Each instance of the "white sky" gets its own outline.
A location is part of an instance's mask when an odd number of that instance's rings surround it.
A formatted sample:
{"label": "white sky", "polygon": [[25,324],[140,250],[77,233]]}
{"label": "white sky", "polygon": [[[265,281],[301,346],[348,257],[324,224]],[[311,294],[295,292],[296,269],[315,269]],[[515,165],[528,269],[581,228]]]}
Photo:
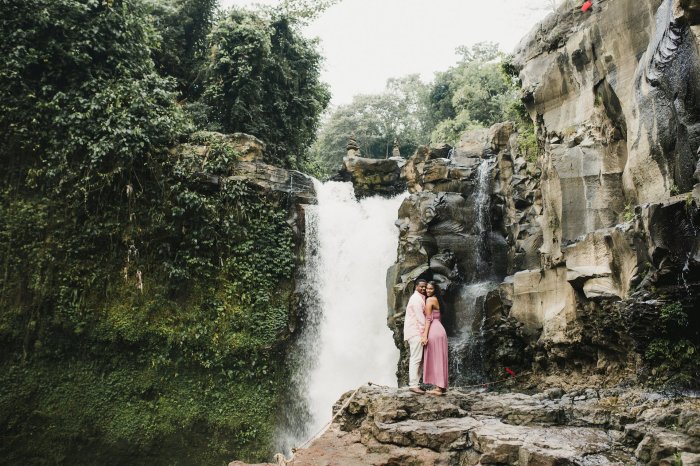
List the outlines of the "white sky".
{"label": "white sky", "polygon": [[[355,94],[382,92],[388,78],[420,72],[423,82],[431,81],[436,71],[444,71],[456,63],[455,48],[460,45],[472,45],[478,42],[490,41],[499,43],[503,51],[510,52],[530,29],[551,10],[552,0],[342,0],[339,4],[332,6],[304,30],[307,37],[320,37],[322,53],[325,57],[322,79],[330,85],[334,105],[349,103]],[[277,4],[278,0],[220,0],[221,6],[249,6],[254,3]]]}

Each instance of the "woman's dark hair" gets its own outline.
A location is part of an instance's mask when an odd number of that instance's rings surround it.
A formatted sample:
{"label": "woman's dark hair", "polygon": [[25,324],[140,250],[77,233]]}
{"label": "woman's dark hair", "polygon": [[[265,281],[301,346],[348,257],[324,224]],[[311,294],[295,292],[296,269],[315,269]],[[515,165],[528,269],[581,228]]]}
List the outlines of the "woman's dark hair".
{"label": "woman's dark hair", "polygon": [[444,305],[442,297],[441,291],[437,282],[435,281],[430,281],[427,283],[434,287],[434,291],[435,289],[434,295],[438,301],[441,313],[444,313],[445,311]]}

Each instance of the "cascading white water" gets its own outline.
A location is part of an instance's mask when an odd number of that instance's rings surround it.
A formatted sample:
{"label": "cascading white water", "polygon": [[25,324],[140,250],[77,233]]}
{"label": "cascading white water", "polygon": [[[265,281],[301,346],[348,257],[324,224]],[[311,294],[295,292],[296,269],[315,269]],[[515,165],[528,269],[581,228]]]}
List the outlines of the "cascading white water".
{"label": "cascading white water", "polygon": [[492,159],[483,159],[477,170],[477,184],[474,195],[475,223],[477,239],[474,250],[474,267],[466,283],[460,285],[456,290],[453,304],[455,311],[455,333],[449,340],[449,359],[451,379],[458,385],[471,383],[481,378],[482,355],[479,338],[483,323],[484,314],[482,309],[484,296],[495,287],[498,281],[494,281],[494,272],[490,260],[491,254],[489,236],[491,232],[490,207]]}
{"label": "cascading white water", "polygon": [[318,362],[310,376],[308,398],[315,427],[324,424],[331,416],[331,407],[341,394],[371,380],[384,385],[396,385],[395,372],[399,354],[386,323],[387,307],[386,273],[394,261],[398,242],[395,220],[402,196],[389,199],[374,197],[356,201],[351,183],[328,182],[317,187],[318,203],[318,265],[317,276],[311,279],[317,281],[322,312],[317,346]]}
{"label": "cascading white water", "polygon": [[456,294],[453,307],[462,311],[455,314],[455,326],[458,330],[454,336],[449,339],[449,369],[452,379],[458,384],[472,383],[481,376],[480,372],[482,357],[478,343],[478,333],[483,327],[484,313],[479,310],[483,303],[483,298],[498,285],[495,281],[483,281],[460,286]]}
{"label": "cascading white water", "polygon": [[387,325],[387,303],[386,272],[395,260],[398,241],[397,231],[394,224],[403,195],[388,199],[379,197],[365,198],[358,202],[355,198],[352,184],[339,182],[316,183],[318,205],[307,210],[307,235],[311,236],[307,249],[307,263],[303,280],[307,320],[305,332],[297,349],[304,361],[296,361],[296,385],[303,388],[298,394],[306,398],[306,425],[286,434],[283,444],[290,445],[313,433],[330,419],[332,406],[343,393],[370,381],[385,385],[396,386],[395,374],[399,353],[393,342],[392,334]]}
{"label": "cascading white water", "polygon": [[475,260],[475,266],[472,278],[472,282],[490,276],[491,271],[485,259],[489,255],[486,249],[488,245],[488,235],[490,232],[490,222],[489,218],[490,202],[490,180],[491,168],[489,159],[483,159],[480,164],[477,171],[477,176],[478,182],[475,202],[476,212],[476,222],[478,238],[476,243]]}

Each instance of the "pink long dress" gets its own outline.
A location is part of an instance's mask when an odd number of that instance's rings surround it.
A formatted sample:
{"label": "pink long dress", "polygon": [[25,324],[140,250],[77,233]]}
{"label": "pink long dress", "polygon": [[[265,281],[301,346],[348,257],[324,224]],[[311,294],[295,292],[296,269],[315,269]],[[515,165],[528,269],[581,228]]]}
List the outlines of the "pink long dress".
{"label": "pink long dress", "polygon": [[431,322],[428,335],[428,341],[424,348],[423,363],[423,383],[434,385],[446,389],[448,386],[448,345],[446,332],[440,320],[440,310],[433,309]]}

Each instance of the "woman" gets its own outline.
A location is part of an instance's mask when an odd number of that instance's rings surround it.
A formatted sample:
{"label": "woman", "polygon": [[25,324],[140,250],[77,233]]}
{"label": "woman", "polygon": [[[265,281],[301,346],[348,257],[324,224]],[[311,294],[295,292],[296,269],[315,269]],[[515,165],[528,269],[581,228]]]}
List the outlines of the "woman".
{"label": "woman", "polygon": [[438,290],[436,282],[432,281],[426,285],[426,294],[427,296],[425,308],[426,323],[423,335],[423,340],[425,343],[423,359],[424,373],[422,382],[436,386],[433,390],[428,391],[427,394],[440,396],[445,394],[448,384],[448,349],[446,332],[440,321],[440,302],[437,295]]}

